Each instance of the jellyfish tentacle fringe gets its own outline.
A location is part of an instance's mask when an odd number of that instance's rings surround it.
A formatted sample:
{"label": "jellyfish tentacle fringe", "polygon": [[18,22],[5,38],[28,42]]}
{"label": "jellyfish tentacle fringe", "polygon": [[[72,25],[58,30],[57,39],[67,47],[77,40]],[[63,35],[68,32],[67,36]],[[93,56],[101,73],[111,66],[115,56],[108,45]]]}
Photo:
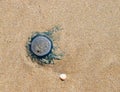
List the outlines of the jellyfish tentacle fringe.
{"label": "jellyfish tentacle fringe", "polygon": [[[54,40],[56,39],[53,39],[53,34],[58,31],[62,30],[61,26],[59,25],[57,26],[56,26],[46,32],[35,32],[31,34],[33,35],[29,38],[28,39],[28,43],[27,41],[26,47],[28,55],[34,63],[34,61],[36,61],[40,64],[52,64],[50,63],[54,64],[54,60],[61,60],[63,56],[62,52],[61,54],[57,54],[55,53],[56,47],[54,45]],[[42,57],[40,57],[34,54],[31,50],[31,43],[34,38],[38,36],[44,36],[48,38],[48,40],[49,38],[52,44],[52,49],[51,47],[52,50],[46,55]]]}

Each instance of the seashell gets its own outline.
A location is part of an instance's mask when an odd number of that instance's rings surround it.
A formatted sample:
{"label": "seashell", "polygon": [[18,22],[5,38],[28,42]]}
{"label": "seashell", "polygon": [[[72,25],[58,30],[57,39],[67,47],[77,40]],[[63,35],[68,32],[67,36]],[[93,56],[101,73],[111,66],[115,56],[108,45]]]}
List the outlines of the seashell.
{"label": "seashell", "polygon": [[59,78],[63,81],[67,78],[66,74],[60,74]]}

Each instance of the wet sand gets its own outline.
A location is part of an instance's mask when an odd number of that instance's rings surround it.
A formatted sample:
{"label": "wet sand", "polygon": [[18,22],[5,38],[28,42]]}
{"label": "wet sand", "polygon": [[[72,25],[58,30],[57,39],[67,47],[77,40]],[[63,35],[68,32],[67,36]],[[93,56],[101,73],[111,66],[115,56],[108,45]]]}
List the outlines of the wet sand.
{"label": "wet sand", "polygon": [[[0,0],[0,92],[120,92],[120,0]],[[55,37],[59,37],[59,46],[65,53],[64,58],[60,61],[56,60],[54,66],[53,64],[42,66],[32,62],[30,58],[27,55],[25,46],[28,39],[32,33],[37,31],[39,32],[43,32],[53,27],[58,24],[62,25],[63,30],[57,33]],[[67,73],[67,78],[64,82],[59,79],[59,74],[64,73]]]}

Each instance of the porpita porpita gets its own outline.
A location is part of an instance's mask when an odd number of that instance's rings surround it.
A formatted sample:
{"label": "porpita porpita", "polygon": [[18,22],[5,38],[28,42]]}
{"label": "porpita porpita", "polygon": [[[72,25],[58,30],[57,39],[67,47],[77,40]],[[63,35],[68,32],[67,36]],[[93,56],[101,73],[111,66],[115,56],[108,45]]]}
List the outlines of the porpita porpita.
{"label": "porpita porpita", "polygon": [[56,26],[54,27],[50,30],[46,32],[37,32],[33,33],[31,37],[29,39],[26,46],[28,54],[32,60],[32,61],[36,61],[40,64],[47,64],[54,63],[54,61],[55,59],[60,60],[62,59],[60,58],[64,55],[62,54],[57,54],[54,52],[56,47],[54,45],[54,41],[52,36],[54,32],[61,30],[57,27],[59,26]]}
{"label": "porpita porpita", "polygon": [[39,58],[47,56],[51,51],[53,47],[53,44],[51,40],[47,37],[43,35],[39,35],[35,36],[34,38],[32,38],[30,46],[30,51],[35,55],[38,57],[41,57]]}

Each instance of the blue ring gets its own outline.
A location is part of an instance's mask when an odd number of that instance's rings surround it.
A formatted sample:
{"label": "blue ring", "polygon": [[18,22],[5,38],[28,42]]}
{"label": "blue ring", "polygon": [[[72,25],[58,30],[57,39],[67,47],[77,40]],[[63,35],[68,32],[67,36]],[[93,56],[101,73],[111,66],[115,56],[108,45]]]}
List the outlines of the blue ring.
{"label": "blue ring", "polygon": [[38,34],[32,38],[31,39],[30,43],[32,43],[32,41],[36,38],[40,36],[43,37],[47,38],[50,42],[51,44],[50,51],[46,54],[42,56],[39,56],[34,53],[31,48],[31,44],[29,45],[29,49],[32,54],[33,55],[38,58],[40,59],[45,57],[50,54],[53,48],[53,44],[50,38],[49,38],[45,35]]}

